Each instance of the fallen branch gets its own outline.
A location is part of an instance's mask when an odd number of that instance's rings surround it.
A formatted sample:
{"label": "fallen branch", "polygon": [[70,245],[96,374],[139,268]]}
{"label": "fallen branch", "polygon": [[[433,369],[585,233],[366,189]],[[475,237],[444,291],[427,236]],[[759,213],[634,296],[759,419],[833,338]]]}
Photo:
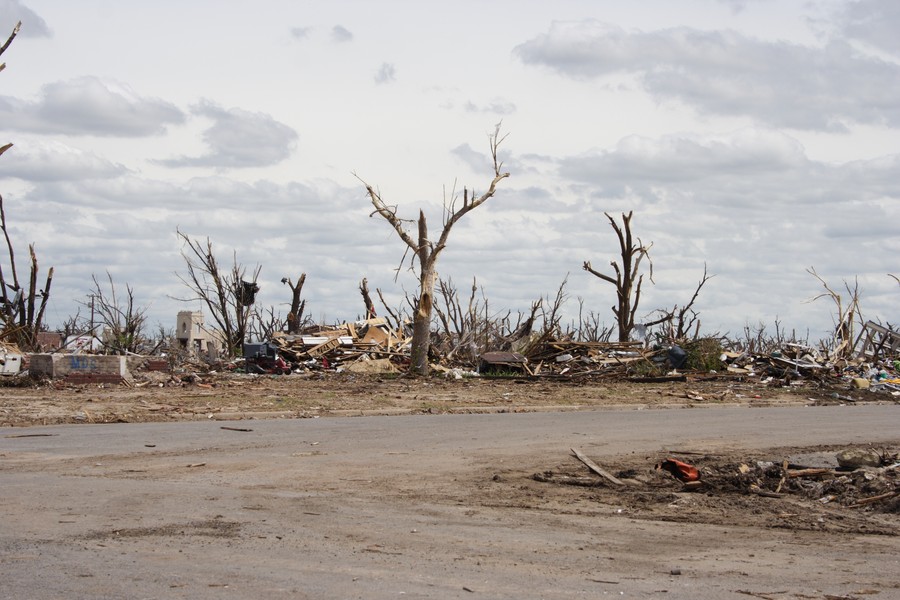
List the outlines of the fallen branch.
{"label": "fallen branch", "polygon": [[890,492],[867,498],[858,501],[854,503],[849,505],[850,508],[855,508],[860,507],[879,502],[885,500],[891,499],[895,497],[900,496],[900,491],[894,491]]}
{"label": "fallen branch", "polygon": [[786,475],[790,478],[805,477],[827,475],[835,475],[834,470],[829,468],[806,468],[808,469],[792,470],[788,470]]}
{"label": "fallen branch", "polygon": [[749,487],[749,491],[752,493],[762,497],[773,498],[783,498],[785,494],[772,492],[765,490],[754,484]]}

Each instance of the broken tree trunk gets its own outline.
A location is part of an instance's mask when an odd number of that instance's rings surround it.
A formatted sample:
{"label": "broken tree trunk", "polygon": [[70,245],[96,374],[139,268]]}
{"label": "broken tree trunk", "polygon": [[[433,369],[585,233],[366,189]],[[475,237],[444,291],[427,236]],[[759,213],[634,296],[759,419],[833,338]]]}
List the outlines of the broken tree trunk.
{"label": "broken tree trunk", "polygon": [[479,196],[465,188],[462,195],[462,206],[458,206],[459,195],[455,192],[445,201],[443,227],[437,242],[429,241],[426,217],[421,209],[417,222],[418,235],[414,238],[405,226],[406,221],[397,216],[396,207],[388,206],[374,188],[360,179],[364,186],[377,214],[389,223],[414,256],[419,268],[419,294],[414,317],[413,334],[411,345],[411,372],[420,375],[427,375],[429,370],[428,356],[431,340],[431,321],[435,283],[437,278],[436,261],[447,244],[451,228],[469,212],[482,204],[495,194],[497,185],[510,174],[501,172],[502,163],[498,158],[498,148],[503,139],[500,135],[500,123],[490,137],[494,175],[487,191]]}
{"label": "broken tree trunk", "polygon": [[[648,257],[651,244],[645,247],[639,239],[637,245],[633,241],[631,226],[632,212],[622,214],[622,227],[608,213],[604,213],[618,238],[622,263],[621,267],[616,261],[609,262],[615,273],[615,278],[593,269],[589,261],[584,262],[583,269],[595,276],[614,285],[616,289],[617,303],[612,309],[617,321],[619,342],[629,341],[634,325],[635,313],[639,305],[643,276],[639,274],[640,263],[644,257]],[[650,279],[653,282],[651,262]]]}
{"label": "broken tree trunk", "polygon": [[363,278],[359,287],[364,303],[366,310],[365,320],[371,319],[376,317],[376,310],[369,291],[367,279]]}

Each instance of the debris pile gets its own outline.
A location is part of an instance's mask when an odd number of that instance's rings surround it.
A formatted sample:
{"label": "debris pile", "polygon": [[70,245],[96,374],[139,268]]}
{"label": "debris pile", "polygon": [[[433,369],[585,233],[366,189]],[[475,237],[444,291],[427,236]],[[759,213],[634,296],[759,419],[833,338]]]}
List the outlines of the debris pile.
{"label": "debris pile", "polygon": [[659,351],[647,350],[642,342],[582,342],[554,339],[549,339],[528,354],[528,362],[532,364],[531,371],[534,376],[557,377],[581,377],[590,376],[596,378],[625,376],[636,363],[645,362],[657,355]]}
{"label": "debris pile", "polygon": [[24,369],[25,356],[16,345],[0,341],[0,375],[17,375]]}
{"label": "debris pile", "polygon": [[[430,354],[432,370],[457,379],[476,376],[569,381],[581,383],[609,380],[648,383],[725,381],[748,386],[815,388],[817,397],[826,390],[826,397],[808,398],[818,403],[840,403],[893,396],[900,403],[900,335],[890,328],[868,322],[854,345],[843,343],[831,350],[798,343],[771,344],[765,351],[754,351],[720,336],[665,343],[642,341],[582,341],[560,336],[558,331],[521,333],[494,339],[497,348],[477,347],[475,343],[450,344],[434,333]],[[157,361],[174,374],[213,375],[226,371],[262,375],[310,374],[314,372],[403,373],[409,368],[412,337],[410,322],[395,326],[386,318],[378,317],[331,326],[312,326],[296,334],[277,332],[258,342],[244,344],[242,357],[229,360],[206,360],[182,349]],[[699,392],[688,391],[688,398],[702,402],[705,398]],[[171,384],[184,384],[186,377],[173,377]],[[9,349],[0,349],[0,368],[4,351],[9,357]],[[144,366],[131,371],[155,370]],[[720,393],[723,397],[734,392],[730,389]]]}
{"label": "debris pile", "polygon": [[367,370],[366,362],[377,361],[378,369],[386,369],[389,362],[408,363],[411,336],[392,328],[384,318],[374,318],[363,321],[350,322],[332,327],[319,327],[300,334],[292,335],[277,332],[269,342],[276,347],[281,356],[297,370],[303,371],[325,369],[343,370],[353,364],[360,363],[354,369]]}
{"label": "debris pile", "polygon": [[585,468],[578,469],[571,460],[555,469],[534,473],[530,479],[545,484],[591,488],[589,499],[603,504],[624,507],[615,512],[668,520],[691,519],[697,514],[691,507],[716,508],[712,512],[749,511],[748,518],[763,519],[769,526],[797,528],[848,528],[870,533],[879,532],[894,535],[900,533],[894,516],[900,513],[900,459],[895,448],[848,447],[825,450],[815,448],[804,454],[795,449],[785,449],[785,457],[771,460],[771,456],[719,456],[702,453],[671,451],[657,458],[626,456],[608,459],[603,467],[575,448],[572,452]]}

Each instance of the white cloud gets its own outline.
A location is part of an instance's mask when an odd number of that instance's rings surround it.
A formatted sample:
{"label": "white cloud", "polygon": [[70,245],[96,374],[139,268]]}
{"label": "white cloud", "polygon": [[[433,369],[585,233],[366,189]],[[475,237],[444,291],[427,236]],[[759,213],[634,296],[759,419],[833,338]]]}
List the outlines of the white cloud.
{"label": "white cloud", "polygon": [[308,38],[312,30],[312,27],[293,27],[290,31],[292,37],[296,39],[304,39]]}
{"label": "white cloud", "polygon": [[29,8],[21,4],[20,0],[0,0],[0,35],[2,39],[1,43],[5,41],[17,22],[22,22],[22,27],[18,35],[24,38],[32,37],[34,38],[51,37],[51,32],[44,19]]}
{"label": "white cloud", "polygon": [[731,11],[735,14],[741,13],[743,11],[753,2],[768,1],[770,0],[717,0],[719,3],[730,7]]}
{"label": "white cloud", "polygon": [[74,181],[88,179],[109,179],[125,174],[128,169],[122,165],[114,163],[92,152],[81,150],[70,146],[60,141],[18,140],[15,146],[4,154],[0,167],[0,177],[9,177],[32,181]]}
{"label": "white cloud", "polygon": [[384,84],[393,82],[396,78],[396,68],[392,63],[383,63],[374,77],[376,84]]}
{"label": "white cloud", "polygon": [[655,185],[672,186],[680,182],[739,177],[753,178],[781,173],[789,169],[805,168],[807,161],[802,146],[794,139],[784,134],[756,129],[744,129],[728,136],[670,135],[655,139],[632,135],[619,141],[615,148],[562,159],[559,167],[564,178],[594,184],[599,189],[612,185],[616,188],[626,185],[635,189],[646,189]]}
{"label": "white cloud", "polygon": [[484,113],[492,115],[495,117],[502,116],[506,116],[514,114],[516,110],[516,106],[513,102],[500,98],[495,98],[484,104],[480,105],[470,101],[465,104],[465,110],[474,113]]}
{"label": "white cloud", "polygon": [[331,38],[333,42],[338,43],[346,43],[352,41],[354,37],[351,31],[344,27],[340,25],[335,25],[331,31]]}
{"label": "white cloud", "polygon": [[157,163],[171,167],[195,167],[242,168],[275,165],[289,157],[296,146],[298,135],[292,128],[263,113],[251,112],[236,108],[225,109],[209,101],[204,101],[192,108],[192,114],[213,120],[213,124],[203,132],[202,137],[209,150],[206,154],[194,157],[181,156],[177,158],[158,160]]}
{"label": "white cloud", "polygon": [[900,6],[896,0],[861,0],[851,2],[841,3],[838,14],[838,24],[843,34],[850,38],[859,40],[870,44],[874,47],[900,57]]}
{"label": "white cloud", "polygon": [[[577,297],[611,324],[615,290],[580,270],[585,259],[598,266],[616,258],[617,242],[603,214],[634,210],[635,235],[653,243],[656,286],[646,285],[639,315],[688,300],[704,265],[715,275],[698,300],[705,331],[739,331],[743,324],[780,318],[783,324],[823,335],[830,326],[829,306],[801,304],[820,287],[803,270],[812,265],[834,283],[859,276],[866,315],[896,321],[896,257],[900,249],[900,143],[896,134],[898,69],[876,22],[853,11],[878,8],[875,3],[646,0],[641,3],[467,1],[439,15],[431,5],[386,0],[410,17],[400,23],[392,10],[348,11],[339,3],[324,3],[315,11],[278,0],[267,14],[283,29],[247,28],[246,14],[219,10],[215,27],[207,27],[212,0],[141,7],[87,0],[39,4],[55,36],[16,44],[15,68],[0,74],[5,111],[0,108],[0,139],[17,143],[0,161],[3,195],[15,242],[35,241],[41,266],[57,266],[49,322],[59,324],[89,289],[90,275],[111,271],[119,284],[131,283],[141,302],[152,302],[151,319],[170,324],[181,305],[168,299],[185,293],[175,274],[183,268],[175,229],[212,240],[224,259],[263,265],[261,304],[281,306],[290,299],[280,277],[308,273],[304,291],[315,319],[344,320],[362,312],[357,286],[363,276],[396,307],[417,283],[405,269],[393,280],[405,248],[387,223],[375,216],[354,170],[369,178],[406,219],[425,211],[433,234],[440,228],[443,191],[452,187],[483,190],[492,178],[487,136],[502,115],[508,136],[500,155],[511,175],[488,203],[456,225],[437,269],[465,290],[475,276],[496,311],[523,310],[569,275],[570,315]],[[374,86],[372,78],[385,56],[397,67],[392,85]],[[142,44],[147,30],[167,32],[166,44]],[[514,12],[517,27],[495,27]],[[95,75],[50,86],[40,86],[82,74]],[[834,12],[852,7],[852,19]]]}
{"label": "white cloud", "polygon": [[184,114],[172,104],[159,99],[140,96],[125,84],[104,81],[96,77],[87,76],[43,86],[37,100],[27,101],[7,96],[0,96],[0,119],[8,129],[35,133],[111,137],[140,137],[163,134],[167,126],[183,123]]}
{"label": "white cloud", "polygon": [[548,31],[516,47],[514,53],[527,65],[545,66],[567,77],[595,78],[621,73],[633,74],[646,91],[661,101],[679,101],[702,113],[735,116],[747,115],[764,124],[804,130],[844,131],[849,123],[883,124],[900,128],[900,66],[859,54],[848,44],[836,40],[819,49],[786,42],[765,42],[731,31],[701,31],[685,27],[648,32],[630,32],[614,25],[588,20],[577,22],[556,22]]}

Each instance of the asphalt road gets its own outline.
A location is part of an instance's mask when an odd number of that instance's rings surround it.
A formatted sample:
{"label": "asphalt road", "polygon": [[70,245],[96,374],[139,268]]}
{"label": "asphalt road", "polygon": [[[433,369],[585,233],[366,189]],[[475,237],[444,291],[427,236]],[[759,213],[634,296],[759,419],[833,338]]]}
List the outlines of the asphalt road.
{"label": "asphalt road", "polygon": [[[900,436],[900,407],[891,405],[798,408],[730,408],[354,418],[56,426],[0,430],[0,598],[543,598],[602,597],[714,598],[747,597],[744,591],[815,593],[844,592],[868,577],[883,587],[885,573],[900,573],[900,543],[892,536],[844,539],[842,549],[821,548],[821,538],[801,533],[700,526],[690,529],[538,505],[509,507],[488,501],[490,473],[557,463],[577,446],[595,458],[676,448],[703,451],[851,443],[896,444]],[[481,491],[477,502],[468,502],[465,489]],[[853,565],[853,575],[828,568]]]}

